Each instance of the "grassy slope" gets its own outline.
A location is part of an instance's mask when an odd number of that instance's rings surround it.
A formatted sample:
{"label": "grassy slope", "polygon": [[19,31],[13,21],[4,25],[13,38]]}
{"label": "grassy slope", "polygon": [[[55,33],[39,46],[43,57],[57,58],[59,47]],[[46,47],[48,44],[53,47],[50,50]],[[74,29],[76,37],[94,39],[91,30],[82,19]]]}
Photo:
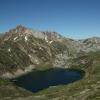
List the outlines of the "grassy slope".
{"label": "grassy slope", "polygon": [[[27,91],[22,89],[15,86],[11,83],[9,83],[9,81],[4,80],[0,80],[0,85],[1,83],[0,90],[1,91],[2,91],[0,95],[0,97],[4,97],[9,96],[7,97],[8,99],[6,100],[12,100],[12,97],[15,100],[20,100],[17,98],[20,98],[22,100],[100,100],[100,66],[99,68],[100,64],[100,52],[94,52],[96,53],[91,52],[88,54],[84,57],[84,56],[77,58],[73,60],[73,64],[77,65],[77,64],[81,65],[80,64],[83,66],[71,66],[77,69],[83,69],[86,73],[86,77],[85,75],[84,79],[78,81],[67,85],[62,85],[50,87],[47,89],[41,91],[37,93],[33,93],[33,94]],[[88,60],[89,62],[84,65],[81,64],[81,60]],[[11,94],[14,93],[13,95]],[[26,98],[23,98],[24,97]]]}
{"label": "grassy slope", "polygon": [[76,62],[80,63],[78,62],[82,60],[81,59],[85,60],[86,59],[91,61],[87,64],[89,65],[83,65],[82,67],[80,66],[75,68],[78,69],[76,68],[80,69],[79,68],[84,70],[86,73],[86,77],[85,75],[84,79],[81,80],[74,83],[73,83],[66,85],[60,85],[55,87],[51,87],[42,91],[39,91],[41,92],[35,94],[35,96],[44,96],[44,98],[45,100],[49,99],[64,100],[75,100],[73,99],[78,100],[100,100],[100,52],[94,52],[96,53],[91,52],[85,57],[81,57],[76,59],[75,62]]}
{"label": "grassy slope", "polygon": [[[91,53],[93,52],[90,53],[84,57],[80,57],[76,59],[73,60],[74,63],[76,63],[80,64],[81,62],[81,60],[86,60],[84,59],[89,60],[87,59],[91,60],[88,64],[86,68],[86,65],[80,66],[76,67],[76,69],[82,69],[86,72],[86,76],[81,80],[74,83],[73,83],[66,85],[60,85],[55,87],[51,87],[47,89],[41,91],[37,93],[33,94],[32,99],[36,98],[34,99],[39,100],[37,99],[42,100],[42,99],[47,100],[51,99],[63,100],[61,99],[66,100],[72,100],[76,98],[76,100],[99,100],[100,98],[100,66],[99,68],[100,64],[100,52]],[[0,91],[2,91],[0,95],[1,97],[5,97],[9,95],[10,99],[14,97],[14,98],[18,97],[23,98],[23,96],[26,96],[26,100],[30,100],[28,99],[30,98],[32,94],[26,91],[27,90],[22,90],[19,88],[15,86],[14,87],[12,83],[11,82],[10,84],[8,80],[6,80],[0,79]],[[11,94],[14,93],[13,95]],[[74,67],[75,69],[75,66]]]}

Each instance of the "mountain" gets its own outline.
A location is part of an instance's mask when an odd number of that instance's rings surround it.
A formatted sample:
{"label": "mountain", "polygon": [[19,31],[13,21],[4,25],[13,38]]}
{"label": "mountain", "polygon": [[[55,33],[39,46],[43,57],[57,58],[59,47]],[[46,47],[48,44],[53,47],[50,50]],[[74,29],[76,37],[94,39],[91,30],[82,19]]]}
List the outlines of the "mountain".
{"label": "mountain", "polygon": [[[100,85],[99,86],[100,80],[100,66],[100,38],[98,37],[94,37],[82,40],[75,40],[67,38],[64,37],[56,32],[52,32],[44,31],[46,32],[35,31],[20,25],[13,29],[12,29],[0,36],[0,92],[1,90],[0,98],[9,96],[11,97],[5,98],[3,99],[5,100],[12,100],[13,97],[14,99],[15,100],[24,99],[25,100],[54,100],[74,100],[74,99],[78,100],[82,99],[83,100],[95,100],[95,98],[99,99],[100,95],[100,89],[99,91]],[[20,88],[9,82],[9,79],[11,79],[27,73],[33,70],[47,69],[52,67],[57,67],[66,68],[79,69],[84,70],[86,74],[83,80],[73,83],[69,85],[53,87],[47,89],[38,93],[33,96],[33,94],[27,91]],[[9,92],[15,92],[15,95],[9,94]],[[19,98],[17,99],[14,97],[18,97]],[[26,99],[23,97],[26,96]],[[3,92],[6,91],[8,92]]]}
{"label": "mountain", "polygon": [[[14,77],[14,73],[16,78],[16,74],[18,74],[18,75],[25,72],[29,71],[33,69],[35,69],[42,64],[47,64],[51,63],[56,66],[62,66],[62,64],[57,64],[57,60],[60,58],[58,57],[63,58],[60,62],[62,63],[63,61],[62,61],[64,58],[64,61],[68,59],[68,58],[76,56],[76,54],[79,50],[81,46],[77,41],[70,39],[68,39],[62,36],[55,32],[42,32],[32,31],[32,30],[22,26],[18,26],[14,29],[10,30],[10,31],[5,33],[5,35],[1,38],[0,49],[0,67],[3,71],[0,72],[2,78],[3,77]],[[13,73],[13,75],[12,76],[10,72],[9,74],[9,71]]]}
{"label": "mountain", "polygon": [[10,30],[10,31],[5,33],[1,36],[0,47],[0,69],[1,67],[0,75],[1,77],[5,77],[12,78],[28,72],[34,69],[42,68],[42,66],[40,68],[40,65],[42,65],[48,67],[49,67],[49,65],[56,67],[64,67],[69,68],[70,66],[70,59],[84,55],[89,52],[92,51],[94,52],[100,50],[100,38],[96,37],[86,39],[77,41],[72,39],[66,38],[55,32],[45,32],[35,31],[33,30],[20,25],[15,28]]}
{"label": "mountain", "polygon": [[84,48],[86,52],[92,51],[96,51],[100,50],[100,38],[98,37],[91,37],[93,38],[89,38],[84,40],[80,40],[81,44],[82,42],[85,47]]}

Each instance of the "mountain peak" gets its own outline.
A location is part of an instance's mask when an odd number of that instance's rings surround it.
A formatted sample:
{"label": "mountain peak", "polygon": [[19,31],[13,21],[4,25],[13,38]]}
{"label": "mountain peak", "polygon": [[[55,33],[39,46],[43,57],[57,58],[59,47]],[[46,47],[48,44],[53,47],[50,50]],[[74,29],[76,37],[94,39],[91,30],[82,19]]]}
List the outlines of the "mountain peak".
{"label": "mountain peak", "polygon": [[32,34],[32,30],[28,28],[24,27],[26,26],[19,25],[17,26],[13,29],[12,29],[7,33],[13,34],[26,35]]}
{"label": "mountain peak", "polygon": [[21,30],[26,30],[27,28],[26,27],[21,25],[17,25],[16,28],[16,29]]}

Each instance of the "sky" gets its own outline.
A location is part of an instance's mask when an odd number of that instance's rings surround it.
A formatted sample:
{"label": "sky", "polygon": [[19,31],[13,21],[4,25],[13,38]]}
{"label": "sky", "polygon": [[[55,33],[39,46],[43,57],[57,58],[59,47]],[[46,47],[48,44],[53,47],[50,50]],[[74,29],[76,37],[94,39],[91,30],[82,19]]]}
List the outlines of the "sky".
{"label": "sky", "polygon": [[96,36],[100,37],[100,0],[0,0],[0,32],[5,32],[17,26],[18,25],[22,25],[31,28],[35,30],[46,31],[55,31],[66,37],[72,38],[75,39],[82,39],[91,37]]}

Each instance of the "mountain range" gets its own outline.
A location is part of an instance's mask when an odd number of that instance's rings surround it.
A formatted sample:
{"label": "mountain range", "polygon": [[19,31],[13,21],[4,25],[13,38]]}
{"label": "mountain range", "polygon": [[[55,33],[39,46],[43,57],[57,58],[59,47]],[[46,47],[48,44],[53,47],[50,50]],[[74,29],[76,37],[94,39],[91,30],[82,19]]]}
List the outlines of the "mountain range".
{"label": "mountain range", "polygon": [[[13,91],[17,92],[15,96],[18,96],[19,99],[13,99],[16,100],[23,100],[23,97],[22,96],[28,94],[26,95],[30,95],[24,99],[25,100],[48,100],[51,98],[50,100],[95,100],[99,100],[100,96],[100,76],[100,47],[100,38],[98,37],[94,37],[86,39],[78,40],[76,40],[64,37],[56,32],[52,32],[46,31],[45,32],[39,31],[35,31],[29,28],[20,25],[15,28],[8,31],[10,32],[6,32],[0,35],[0,81],[1,79],[0,86],[0,91],[3,91],[2,87],[4,86],[7,88],[3,88],[8,91]],[[52,68],[52,67],[69,68],[79,69],[84,70],[86,74],[84,79],[79,81],[80,82],[73,83],[67,86],[60,86],[53,88],[48,89],[45,91],[39,93],[34,96],[31,95],[34,95],[30,93],[25,90],[19,89],[19,88],[15,86],[8,82],[9,80],[28,73],[32,71],[32,70],[36,70]],[[8,99],[4,98],[4,100],[11,100],[10,96]],[[5,98],[7,94],[7,93],[6,92],[4,96]],[[11,88],[13,89],[9,89],[9,84]],[[22,92],[18,94],[18,91]],[[1,98],[2,96],[3,95],[0,95]],[[0,93],[3,94],[4,92]],[[52,93],[49,92],[52,91]],[[11,97],[14,98],[14,96]],[[15,88],[15,87],[16,87],[16,91]],[[93,99],[96,98],[98,99]]]}

